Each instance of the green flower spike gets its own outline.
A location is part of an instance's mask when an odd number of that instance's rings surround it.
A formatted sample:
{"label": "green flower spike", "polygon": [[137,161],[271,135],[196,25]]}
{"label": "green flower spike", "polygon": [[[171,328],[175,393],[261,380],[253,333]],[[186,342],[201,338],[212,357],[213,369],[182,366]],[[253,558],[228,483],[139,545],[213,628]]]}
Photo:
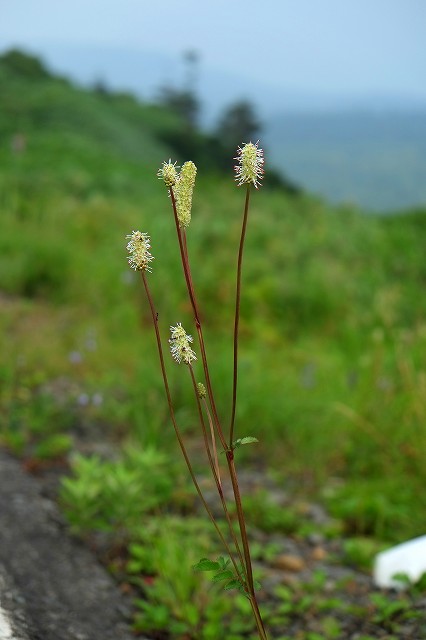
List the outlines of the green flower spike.
{"label": "green flower spike", "polygon": [[196,177],[197,169],[194,163],[190,161],[184,163],[180,172],[175,188],[177,215],[180,227],[188,227],[191,220],[192,196]]}

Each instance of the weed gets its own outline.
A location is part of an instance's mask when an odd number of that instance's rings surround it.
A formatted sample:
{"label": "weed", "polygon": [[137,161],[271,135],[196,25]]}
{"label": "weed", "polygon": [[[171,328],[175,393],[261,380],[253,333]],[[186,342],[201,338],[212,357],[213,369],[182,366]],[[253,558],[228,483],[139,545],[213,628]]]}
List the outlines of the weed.
{"label": "weed", "polygon": [[[85,532],[95,530],[114,532],[121,537],[129,538],[135,530],[140,527],[141,517],[173,502],[173,495],[179,491],[179,468],[168,455],[151,447],[143,449],[130,447],[125,450],[121,459],[112,461],[102,460],[97,456],[86,457],[79,455],[75,455],[71,466],[72,476],[63,479],[60,497],[64,509],[72,526],[76,531]],[[175,470],[175,477],[170,473],[172,466]]]}
{"label": "weed", "polygon": [[40,371],[31,373],[16,365],[14,370],[2,369],[2,383],[0,391],[0,400],[3,410],[0,419],[0,441],[8,447],[15,453],[28,458],[36,458],[44,460],[60,457],[67,453],[72,447],[72,437],[67,432],[71,426],[71,417],[69,407],[60,403],[53,395],[44,389],[44,374]]}
{"label": "weed", "polygon": [[[127,566],[133,583],[141,590],[145,597],[137,599],[136,604],[139,611],[135,618],[135,629],[139,631],[170,631],[174,637],[187,635],[195,640],[213,640],[226,629],[227,637],[240,638],[248,632],[252,631],[253,624],[250,614],[250,608],[245,597],[235,594],[230,601],[223,599],[217,587],[206,580],[203,573],[194,572],[188,562],[195,562],[196,556],[211,547],[211,537],[205,526],[204,520],[187,519],[183,522],[177,518],[161,517],[149,521],[146,527],[137,534],[138,541],[130,546],[130,559]],[[236,620],[235,611],[239,614]]]}

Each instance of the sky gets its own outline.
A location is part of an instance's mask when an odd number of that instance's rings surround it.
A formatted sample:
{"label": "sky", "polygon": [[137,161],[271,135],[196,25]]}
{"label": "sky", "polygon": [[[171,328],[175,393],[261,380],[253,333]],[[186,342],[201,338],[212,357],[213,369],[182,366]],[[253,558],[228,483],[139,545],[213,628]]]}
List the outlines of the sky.
{"label": "sky", "polygon": [[[163,60],[176,59],[186,50],[196,50],[200,57],[200,73],[205,69],[236,75],[277,88],[287,87],[312,93],[361,96],[369,94],[385,94],[426,100],[426,0],[420,0],[181,0],[0,0],[0,51],[14,45],[40,52],[48,46],[94,47],[129,50],[162,56]],[[100,74],[108,72],[99,68]]]}

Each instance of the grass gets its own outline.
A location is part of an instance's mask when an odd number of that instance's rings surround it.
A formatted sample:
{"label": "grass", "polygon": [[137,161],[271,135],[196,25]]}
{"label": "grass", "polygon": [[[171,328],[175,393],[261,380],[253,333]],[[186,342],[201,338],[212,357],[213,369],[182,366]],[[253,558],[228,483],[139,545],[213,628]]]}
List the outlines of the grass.
{"label": "grass", "polygon": [[[158,137],[166,128],[178,126],[171,115],[125,96],[100,97],[53,78],[35,82],[17,76],[9,86],[0,121],[1,136],[10,141],[19,130],[26,138],[26,151],[14,152],[4,145],[0,151],[0,291],[1,409],[0,442],[25,458],[54,459],[71,454],[82,432],[93,439],[106,437],[112,444],[115,460],[74,461],[75,485],[69,484],[68,506],[73,524],[90,525],[92,504],[85,492],[91,472],[100,482],[103,472],[119,479],[97,503],[110,525],[124,515],[114,511],[118,497],[140,481],[128,452],[130,443],[139,462],[148,450],[170,457],[176,448],[168,420],[147,309],[138,281],[126,268],[125,236],[134,227],[150,233],[155,261],[150,283],[159,304],[161,332],[167,338],[169,325],[180,321],[189,328],[193,319],[183,289],[172,219],[155,170],[172,152]],[[351,208],[333,208],[314,197],[264,189],[252,201],[244,262],[240,360],[240,389],[235,435],[253,435],[260,439],[257,451],[283,482],[325,503],[350,537],[363,540],[368,535],[393,543],[424,532],[426,382],[425,209],[378,219]],[[235,257],[240,225],[241,194],[232,181],[200,169],[188,241],[195,286],[205,312],[204,325],[220,416],[229,416],[232,390],[232,331]],[[169,369],[179,419],[189,440],[197,442],[190,392],[171,362]],[[266,520],[269,527],[297,528],[291,513],[283,524],[266,503],[249,505],[258,521]],[[365,545],[347,547],[348,560],[365,565]],[[171,499],[166,486],[154,485],[153,494],[164,509]],[[11,78],[0,64],[0,84]],[[132,527],[125,518],[119,529]]]}

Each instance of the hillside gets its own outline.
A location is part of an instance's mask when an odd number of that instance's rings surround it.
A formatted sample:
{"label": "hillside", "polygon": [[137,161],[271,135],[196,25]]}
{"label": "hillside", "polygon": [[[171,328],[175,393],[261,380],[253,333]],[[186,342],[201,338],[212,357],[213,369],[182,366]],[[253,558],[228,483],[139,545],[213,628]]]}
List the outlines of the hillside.
{"label": "hillside", "polygon": [[[169,197],[156,174],[161,161],[176,157],[166,139],[182,136],[182,124],[166,109],[140,103],[132,97],[79,89],[60,77],[52,77],[33,59],[18,56],[14,61],[0,61],[0,198],[1,216],[0,253],[0,444],[21,457],[29,469],[65,468],[71,476],[61,496],[74,529],[96,537],[101,532],[121,554],[140,553],[132,560],[152,576],[152,559],[126,543],[141,540],[161,558],[159,530],[170,532],[163,514],[192,514],[193,499],[182,471],[164,397],[149,310],[139,278],[126,266],[126,237],[134,228],[150,234],[155,261],[149,279],[158,312],[159,330],[166,347],[171,325],[181,322],[193,336],[197,335],[182,276]],[[272,469],[281,488],[298,495],[298,504],[315,496],[333,515],[333,526],[323,536],[342,536],[349,544],[348,561],[369,566],[372,548],[424,533],[425,435],[426,324],[425,263],[426,210],[420,209],[389,217],[368,216],[353,207],[333,207],[310,194],[290,193],[279,186],[252,192],[243,273],[237,436],[257,436],[261,443],[240,454],[241,466]],[[219,415],[228,422],[232,388],[232,339],[236,259],[245,191],[237,187],[232,175],[199,163],[188,242],[194,285],[200,304]],[[259,528],[299,536],[308,536],[303,512],[271,505],[262,490],[247,502],[248,514]],[[166,360],[177,417],[194,452],[200,451],[197,415],[192,390],[176,363]],[[202,538],[187,516],[185,538],[194,548]],[[207,157],[209,140],[200,134],[198,149]],[[126,584],[132,583],[123,560],[118,571]],[[153,526],[140,532],[141,511]],[[194,366],[198,378],[203,375],[199,362]]]}

